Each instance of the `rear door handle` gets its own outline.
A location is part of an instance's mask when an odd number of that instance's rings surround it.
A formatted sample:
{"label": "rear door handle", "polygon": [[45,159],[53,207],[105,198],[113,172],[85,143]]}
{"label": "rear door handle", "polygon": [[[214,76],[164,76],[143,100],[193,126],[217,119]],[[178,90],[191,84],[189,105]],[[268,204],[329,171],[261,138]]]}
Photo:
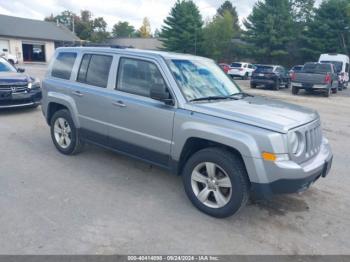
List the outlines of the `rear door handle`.
{"label": "rear door handle", "polygon": [[85,95],[79,91],[73,91],[72,94],[76,96],[81,97]]}
{"label": "rear door handle", "polygon": [[121,107],[122,108],[127,106],[122,102],[124,101],[113,101],[112,104],[117,107]]}

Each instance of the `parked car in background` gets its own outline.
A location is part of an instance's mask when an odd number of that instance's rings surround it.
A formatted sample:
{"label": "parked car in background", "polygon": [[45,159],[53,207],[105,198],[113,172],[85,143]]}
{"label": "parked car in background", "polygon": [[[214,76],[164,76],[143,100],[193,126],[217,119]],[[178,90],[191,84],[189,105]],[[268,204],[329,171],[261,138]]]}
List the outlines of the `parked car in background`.
{"label": "parked car in background", "polygon": [[296,95],[298,94],[299,90],[304,89],[309,92],[314,91],[321,91],[328,97],[332,92],[337,94],[338,86],[338,76],[336,72],[333,64],[329,63],[320,63],[314,62],[316,63],[306,63],[303,68],[302,72],[294,72],[291,77],[292,91],[293,94]]}
{"label": "parked car in background", "polygon": [[338,76],[339,82],[339,90],[343,90],[343,89],[348,87],[349,79],[349,65],[350,61],[348,56],[347,55],[339,54],[321,54],[318,62],[323,63],[332,63]]}
{"label": "parked car in background", "polygon": [[252,76],[252,74],[256,68],[252,64],[243,62],[235,62],[230,65],[230,68],[228,72],[229,75],[234,78],[235,77],[239,77],[243,79],[247,79]]}
{"label": "parked car in background", "polygon": [[295,65],[297,66],[293,66],[289,72],[291,74],[294,72],[299,72],[303,69],[303,65]]}
{"label": "parked car in background", "polygon": [[223,70],[226,74],[227,74],[230,69],[230,65],[224,63],[220,63],[219,65]]}
{"label": "parked car in background", "polygon": [[276,194],[300,192],[305,190],[321,177],[326,177],[332,165],[332,153],[328,140],[323,137],[319,114],[314,110],[274,100],[249,95],[245,93],[210,59],[166,52],[108,48],[57,48],[43,83],[43,96],[42,111],[50,128],[52,140],[58,151],[67,155],[77,154],[81,149],[84,142],[93,143],[164,168],[182,177],[187,196],[198,209],[214,217],[227,217],[239,211],[247,202],[250,196],[257,198],[266,198]]}
{"label": "parked car in background", "polygon": [[256,88],[259,86],[263,86],[269,88],[273,88],[274,90],[278,90],[282,87],[285,88],[289,88],[290,86],[290,76],[289,74],[283,66],[275,65],[258,65],[256,70],[254,71],[252,75],[250,84],[251,88]]}
{"label": "parked car in background", "polygon": [[8,49],[2,49],[0,52],[0,57],[2,57],[6,59],[7,61],[13,65],[18,64],[18,60],[16,56],[12,54],[9,53]]}
{"label": "parked car in background", "polygon": [[40,103],[42,93],[41,95],[40,81],[31,77],[24,73],[24,69],[17,69],[4,58],[0,58],[0,108],[28,107],[37,107]]}

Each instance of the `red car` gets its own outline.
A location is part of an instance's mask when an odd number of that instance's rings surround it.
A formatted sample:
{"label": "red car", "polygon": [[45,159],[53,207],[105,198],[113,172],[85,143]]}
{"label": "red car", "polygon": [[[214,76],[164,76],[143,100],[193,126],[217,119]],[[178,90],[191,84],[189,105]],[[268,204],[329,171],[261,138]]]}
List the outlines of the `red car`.
{"label": "red car", "polygon": [[219,66],[223,69],[225,73],[229,73],[228,72],[230,68],[230,66],[229,65],[224,63],[220,63]]}

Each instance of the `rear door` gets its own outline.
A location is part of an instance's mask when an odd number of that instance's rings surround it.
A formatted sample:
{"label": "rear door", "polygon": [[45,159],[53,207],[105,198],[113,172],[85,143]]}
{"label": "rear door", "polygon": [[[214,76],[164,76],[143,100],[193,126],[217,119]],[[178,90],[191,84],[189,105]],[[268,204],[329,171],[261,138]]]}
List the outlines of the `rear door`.
{"label": "rear door", "polygon": [[81,128],[81,135],[88,140],[102,144],[107,144],[108,138],[108,109],[107,105],[109,101],[109,92],[107,88],[110,84],[111,79],[109,77],[113,61],[113,54],[95,53],[85,53],[81,55],[81,61],[77,71],[76,80],[72,86],[70,95],[74,100],[76,104]]}
{"label": "rear door", "polygon": [[172,142],[173,123],[175,112],[175,107],[150,98],[150,89],[154,84],[168,86],[166,79],[162,71],[157,62],[149,59],[128,57],[120,57],[115,89],[112,96],[112,100],[109,105],[110,119],[111,124],[109,128],[110,138],[110,145],[116,149],[151,162],[164,166],[169,166],[170,153]]}

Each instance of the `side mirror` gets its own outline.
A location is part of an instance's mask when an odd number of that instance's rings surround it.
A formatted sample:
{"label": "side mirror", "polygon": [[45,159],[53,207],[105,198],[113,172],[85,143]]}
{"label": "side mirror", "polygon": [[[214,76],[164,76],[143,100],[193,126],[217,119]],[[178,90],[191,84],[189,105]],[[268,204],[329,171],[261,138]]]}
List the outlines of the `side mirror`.
{"label": "side mirror", "polygon": [[153,84],[150,90],[150,96],[151,98],[156,100],[161,101],[168,105],[173,105],[174,103],[174,102],[165,86],[162,84]]}
{"label": "side mirror", "polygon": [[22,73],[26,72],[25,71],[25,69],[23,68],[17,68],[17,72]]}

